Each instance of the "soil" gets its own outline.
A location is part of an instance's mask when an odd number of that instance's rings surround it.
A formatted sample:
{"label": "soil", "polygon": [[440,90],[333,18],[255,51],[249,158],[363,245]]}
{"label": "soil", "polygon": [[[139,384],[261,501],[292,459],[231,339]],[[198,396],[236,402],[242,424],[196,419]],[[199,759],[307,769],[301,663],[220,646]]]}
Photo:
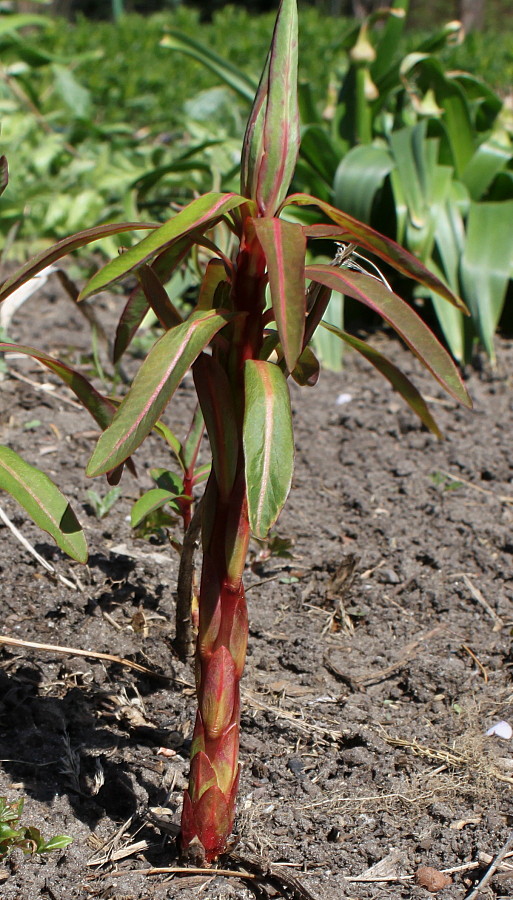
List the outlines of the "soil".
{"label": "soil", "polygon": [[[94,517],[83,472],[98,432],[93,421],[73,406],[67,389],[28,358],[9,360],[0,395],[0,440],[46,471],[70,498],[87,534],[91,554],[86,568],[67,560],[5,493],[1,508],[70,586],[49,575],[5,526],[1,526],[2,633],[21,639],[115,654],[169,676],[169,684],[111,662],[6,646],[0,650],[0,795],[26,799],[22,823],[39,827],[46,838],[64,832],[75,839],[65,851],[24,858],[17,850],[0,871],[3,900],[94,898],[133,900],[298,896],[291,874],[318,900],[428,897],[419,867],[454,870],[442,897],[465,898],[512,832],[513,749],[511,740],[484,734],[498,720],[513,721],[511,630],[513,625],[513,460],[511,452],[513,346],[499,339],[496,371],[483,364],[465,374],[475,410],[458,408],[399,343],[383,332],[371,338],[403,367],[427,395],[446,440],[439,441],[425,430],[389,386],[361,359],[349,354],[343,374],[324,373],[315,389],[291,387],[297,448],[295,482],[277,531],[294,542],[292,559],[262,555],[256,544],[246,575],[250,613],[250,641],[243,687],[241,782],[236,828],[239,854],[258,858],[284,878],[248,879],[213,872],[145,875],[147,868],[180,866],[172,835],[186,781],[194,707],[192,666],[180,664],[173,649],[177,557],[169,545],[135,535],[127,519],[132,502],[150,485],[149,466],[170,464],[164,445],[155,437],[135,455],[139,478],[124,474],[121,496],[104,519]],[[90,340],[89,326],[54,283],[22,306],[10,326],[10,339],[39,346],[80,365]],[[193,404],[192,382],[186,377],[167,413],[167,422],[182,435]],[[513,873],[499,867],[479,897],[513,896]],[[97,304],[98,316],[109,327],[121,309],[121,297],[108,297]],[[223,868],[237,871],[241,861],[227,856]],[[129,374],[138,361],[126,358]]]}

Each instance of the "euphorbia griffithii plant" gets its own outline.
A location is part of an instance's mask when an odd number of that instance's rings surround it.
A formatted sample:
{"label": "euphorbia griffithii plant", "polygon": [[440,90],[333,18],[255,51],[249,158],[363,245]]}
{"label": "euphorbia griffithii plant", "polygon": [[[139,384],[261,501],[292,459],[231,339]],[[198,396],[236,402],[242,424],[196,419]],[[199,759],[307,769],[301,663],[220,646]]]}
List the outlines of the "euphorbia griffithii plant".
{"label": "euphorbia griffithii plant", "polygon": [[[297,13],[295,0],[282,0],[270,49],[246,131],[241,166],[241,193],[209,193],[195,200],[129,250],[105,266],[88,282],[83,297],[96,293],[134,270],[163,275],[197,243],[210,253],[195,312],[185,321],[176,322],[175,313],[160,317],[167,330],[150,351],[123,402],[103,432],[86,470],[90,477],[118,470],[151,431],[190,366],[211,446],[212,470],[204,494],[202,517],[202,566],[196,658],[197,714],[192,743],[190,781],[184,797],[181,839],[184,850],[193,846],[210,862],[224,851],[233,823],[239,771],[238,755],[240,706],[239,684],[245,661],[248,627],[243,574],[250,533],[263,539],[280,513],[291,485],[294,447],[288,384],[289,375],[301,384],[315,384],[319,368],[308,343],[323,317],[332,290],[343,292],[379,312],[451,395],[467,405],[470,401],[450,357],[415,312],[377,278],[331,265],[305,265],[307,241],[321,238],[354,243],[461,306],[443,284],[398,245],[330,205],[306,194],[287,195],[299,150],[299,127],[296,94],[297,64]],[[421,395],[395,365],[365,342],[331,327],[389,379],[429,429],[438,431]],[[231,234],[232,252],[224,253],[206,235],[222,222]],[[298,206],[318,207],[319,223],[302,226],[292,215]],[[167,305],[159,286],[159,307]]]}

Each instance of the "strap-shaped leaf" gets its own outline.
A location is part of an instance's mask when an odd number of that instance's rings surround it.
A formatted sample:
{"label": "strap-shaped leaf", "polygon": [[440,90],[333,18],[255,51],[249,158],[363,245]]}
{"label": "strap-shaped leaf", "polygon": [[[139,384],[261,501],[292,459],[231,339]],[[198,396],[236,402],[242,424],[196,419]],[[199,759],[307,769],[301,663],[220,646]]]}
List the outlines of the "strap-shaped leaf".
{"label": "strap-shaped leaf", "polygon": [[152,348],[139,370],[128,393],[118,410],[110,426],[102,435],[89,462],[86,473],[93,477],[114,468],[131,455],[152,429],[190,366],[216,333],[228,322],[232,315],[224,312],[210,311],[205,313],[195,313],[185,322],[163,335]]}
{"label": "strap-shaped leaf", "polygon": [[39,350],[28,346],[6,342],[0,342],[0,352],[15,352],[30,356],[35,359],[59,377],[73,392],[103,430],[110,424],[117,407],[109,400],[98,392],[83,375],[59,360]]}
{"label": "strap-shaped leaf", "polygon": [[329,225],[318,225],[304,226],[306,237],[351,241],[377,255],[387,263],[400,272],[437,292],[464,312],[467,312],[464,303],[450,291],[448,287],[410,253],[394,241],[379,233],[369,226],[326,203],[306,194],[293,194],[286,198],[284,205],[318,206],[339,228]]}
{"label": "strap-shaped leaf", "polygon": [[125,232],[153,229],[157,228],[154,224],[142,223],[129,223],[125,222],[98,226],[79,232],[56,243],[52,247],[41,252],[32,258],[13,274],[0,288],[0,302],[52,263],[79,248],[102,238]]}
{"label": "strap-shaped leaf", "polygon": [[302,351],[305,325],[306,305],[304,274],[304,263],[306,248],[306,240],[302,226],[280,219],[267,217],[253,220],[256,232],[266,258],[271,297],[276,323],[288,370],[292,372]]}
{"label": "strap-shaped leaf", "polygon": [[160,42],[160,46],[180,51],[190,56],[212,71],[216,76],[220,78],[245,100],[252,102],[255,94],[256,85],[248,75],[208,48],[177,29],[170,27]]}
{"label": "strap-shaped leaf", "polygon": [[279,367],[267,361],[246,360],[244,373],[245,407],[243,434],[246,485],[250,526],[254,535],[263,540],[276,520],[284,504],[290,489],[293,470],[294,446],[289,392],[285,376]]}
{"label": "strap-shaped leaf", "polygon": [[210,192],[194,200],[172,218],[159,227],[136,245],[108,263],[92,277],[82,292],[79,299],[83,299],[102,290],[131,271],[149,260],[173,242],[192,231],[204,232],[216,221],[230,211],[247,202],[246,199],[235,193]]}
{"label": "strap-shaped leaf", "polygon": [[281,0],[270,49],[249,119],[244,140],[241,168],[241,191],[258,204],[259,211],[272,216],[286,194],[293,176],[299,150],[299,114],[297,94],[298,40],[297,5],[295,0]]}
{"label": "strap-shaped leaf", "polygon": [[489,202],[471,203],[467,225],[467,237],[461,262],[461,283],[471,311],[477,332],[491,360],[495,363],[495,353],[493,339],[505,302],[507,287],[512,275],[511,261],[513,257],[513,200],[499,203]]}
{"label": "strap-shaped leaf", "polygon": [[37,525],[51,536],[62,550],[75,560],[85,563],[88,556],[86,540],[82,529],[68,501],[46,474],[29,464],[10,448],[0,445],[0,488],[8,492],[26,511]]}
{"label": "strap-shaped leaf", "polygon": [[413,384],[390,360],[369,344],[324,321],[322,326],[357,351],[387,379],[421,420],[425,426],[439,438],[443,437],[423,397]]}
{"label": "strap-shaped leaf", "polygon": [[458,369],[450,356],[424,322],[405,301],[391,291],[377,279],[347,270],[324,265],[311,265],[306,268],[307,277],[328,287],[352,297],[372,309],[388,322],[450,395],[470,408],[472,403],[459,375]]}
{"label": "strap-shaped leaf", "polygon": [[[150,306],[140,285],[132,291],[124,308],[117,326],[113,352],[113,361],[117,362],[126,350],[142,322]],[[189,251],[194,241],[193,236],[189,235],[177,241],[156,258],[152,264],[151,269],[162,283],[166,282],[179,264]]]}
{"label": "strap-shaped leaf", "polygon": [[215,359],[205,354],[201,354],[193,365],[194,380],[198,397],[205,422],[212,452],[213,466],[221,499],[227,500],[233,487],[237,466],[239,443],[235,410],[230,383],[224,370]]}
{"label": "strap-shaped leaf", "polygon": [[183,321],[182,317],[169,298],[165,288],[152,267],[145,264],[138,270],[137,275],[143,289],[146,298],[150,306],[157,317],[161,325],[167,330],[174,327]]}

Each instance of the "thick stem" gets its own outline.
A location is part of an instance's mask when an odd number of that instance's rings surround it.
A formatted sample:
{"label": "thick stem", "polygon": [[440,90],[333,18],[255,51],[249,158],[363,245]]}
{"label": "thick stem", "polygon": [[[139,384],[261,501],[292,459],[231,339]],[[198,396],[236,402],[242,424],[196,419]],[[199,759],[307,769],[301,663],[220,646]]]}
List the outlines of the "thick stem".
{"label": "thick stem", "polygon": [[[265,303],[265,258],[252,226],[248,222],[248,231],[244,230],[232,287],[232,301],[235,310],[244,313],[235,322],[228,353],[218,354],[217,361],[224,369],[231,395],[237,446],[223,449],[218,439],[216,421],[222,418],[223,403],[216,411],[215,389],[205,396],[205,403],[213,404],[204,420],[212,422],[211,443],[214,455],[214,463],[203,500],[202,530],[203,558],[199,604],[199,629],[196,652],[196,678],[198,709],[191,750],[190,784],[184,795],[181,840],[183,851],[194,851],[208,862],[217,858],[225,849],[233,825],[239,770],[240,681],[245,661],[248,632],[247,610],[242,579],[249,540],[242,432],[244,411],[243,367],[246,359],[258,357],[262,339],[262,316]],[[221,455],[229,451],[237,459],[233,481],[228,483]],[[225,472],[223,483],[216,484],[216,471]]]}
{"label": "thick stem", "polygon": [[224,850],[233,825],[239,770],[238,760],[240,701],[239,683],[244,666],[247,642],[248,622],[242,575],[249,536],[243,473],[239,474],[228,502],[221,503],[212,474],[204,500],[204,543],[200,598],[199,630],[196,654],[196,676],[198,708],[191,750],[191,766],[189,787],[184,796],[181,840],[184,851],[193,843],[207,862],[213,860]]}

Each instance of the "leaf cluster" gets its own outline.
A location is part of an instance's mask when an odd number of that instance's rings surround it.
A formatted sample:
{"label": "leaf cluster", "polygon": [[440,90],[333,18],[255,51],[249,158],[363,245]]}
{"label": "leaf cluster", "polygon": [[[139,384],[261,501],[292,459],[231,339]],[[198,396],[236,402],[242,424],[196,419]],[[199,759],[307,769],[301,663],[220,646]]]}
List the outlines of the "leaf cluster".
{"label": "leaf cluster", "polygon": [[0,859],[7,857],[12,851],[17,849],[21,850],[26,854],[36,853],[40,854],[62,849],[69,845],[73,839],[65,835],[57,835],[47,841],[43,838],[39,829],[34,826],[26,826],[20,824],[25,799],[10,801],[4,797],[0,797]]}

